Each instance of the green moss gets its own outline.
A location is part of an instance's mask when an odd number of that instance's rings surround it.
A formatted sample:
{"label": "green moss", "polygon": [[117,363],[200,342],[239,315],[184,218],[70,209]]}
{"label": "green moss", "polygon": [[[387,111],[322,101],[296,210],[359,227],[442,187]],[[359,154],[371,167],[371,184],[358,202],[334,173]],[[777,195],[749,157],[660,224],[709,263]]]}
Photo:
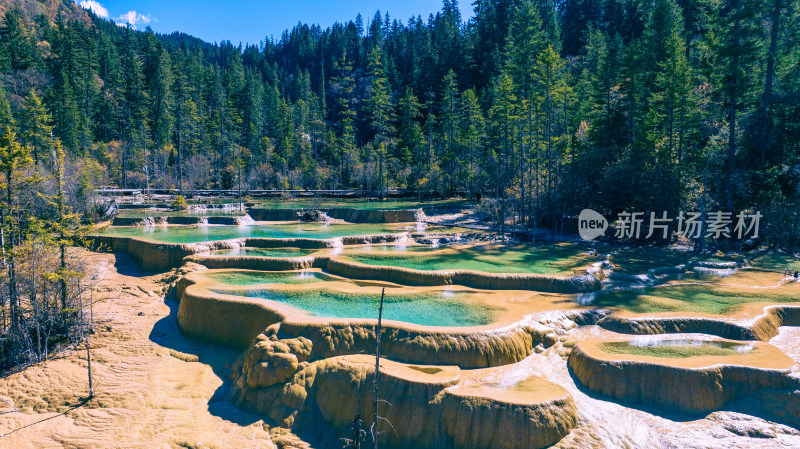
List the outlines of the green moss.
{"label": "green moss", "polygon": [[598,295],[591,304],[596,307],[617,307],[637,313],[647,313],[679,311],[684,312],[721,314],[726,313],[738,305],[757,302],[798,302],[800,298],[783,292],[782,288],[741,288],[735,291],[726,290],[710,285],[667,285],[634,290],[622,291]]}
{"label": "green moss", "polygon": [[650,344],[632,344],[628,342],[607,342],[600,345],[601,351],[611,354],[621,354],[667,358],[683,358],[703,356],[734,356],[746,351],[749,345],[723,341],[688,341],[680,340],[676,341],[664,340],[659,342]]}
{"label": "green moss", "polygon": [[792,255],[774,252],[770,252],[751,259],[751,263],[758,269],[767,271],[782,272],[786,269],[796,269],[800,270],[800,260]]}

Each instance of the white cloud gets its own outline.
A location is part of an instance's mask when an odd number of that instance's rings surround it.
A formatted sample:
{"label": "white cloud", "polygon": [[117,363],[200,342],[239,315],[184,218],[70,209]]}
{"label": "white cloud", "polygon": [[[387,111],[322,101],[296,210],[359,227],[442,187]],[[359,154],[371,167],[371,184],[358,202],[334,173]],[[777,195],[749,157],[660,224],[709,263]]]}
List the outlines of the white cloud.
{"label": "white cloud", "polygon": [[82,0],[79,4],[80,7],[91,10],[93,13],[102,18],[108,18],[109,14],[108,10],[97,1],[95,0]]}
{"label": "white cloud", "polygon": [[139,14],[134,10],[132,10],[114,19],[118,23],[116,24],[122,26],[128,24],[135,28],[137,24],[149,24],[152,20],[150,15]]}

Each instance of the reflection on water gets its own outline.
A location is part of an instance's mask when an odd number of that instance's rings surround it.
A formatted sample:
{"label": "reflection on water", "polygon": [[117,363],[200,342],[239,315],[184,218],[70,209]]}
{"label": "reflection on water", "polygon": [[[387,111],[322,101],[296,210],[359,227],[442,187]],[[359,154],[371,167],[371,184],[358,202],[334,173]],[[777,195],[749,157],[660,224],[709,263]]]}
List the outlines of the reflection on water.
{"label": "reflection on water", "polygon": [[[343,223],[324,224],[320,223],[304,223],[288,222],[274,223],[256,222],[255,224],[198,226],[194,225],[179,225],[158,227],[120,226],[107,228],[101,235],[125,237],[138,237],[170,243],[188,243],[215,240],[222,240],[247,237],[264,238],[301,238],[324,239],[351,236],[384,235],[392,235],[398,238],[407,238],[408,230],[403,230],[401,225],[390,223],[365,223],[361,224]],[[453,234],[463,232],[464,228],[440,226],[426,228],[428,232]]]}
{"label": "reflection on water", "polygon": [[650,335],[634,336],[627,344],[637,347],[667,347],[684,346],[702,348],[706,346],[710,346],[727,349],[734,349],[738,352],[743,353],[748,352],[753,349],[754,345],[753,343],[742,344],[733,342],[710,339],[704,339],[700,337],[690,339],[682,338],[664,338],[664,336]]}
{"label": "reflection on water", "polygon": [[280,224],[263,224],[232,226],[209,225],[205,226],[174,226],[152,227],[110,227],[100,235],[128,237],[141,237],[153,240],[174,243],[186,243],[247,237],[274,238],[302,238],[323,239],[346,236],[393,234],[400,234],[395,224],[334,224],[326,225],[315,223],[282,223]]}
{"label": "reflection on water", "polygon": [[284,258],[303,257],[321,250],[319,249],[311,249],[293,248],[289,247],[285,248],[267,248],[245,247],[234,248],[213,251],[208,254],[215,256],[235,257],[250,256]]}
{"label": "reflection on water", "polygon": [[600,343],[600,349],[604,352],[611,354],[621,354],[669,358],[681,358],[705,356],[731,356],[748,353],[754,349],[755,343],[740,343],[713,339],[698,335],[691,338],[681,337],[677,338],[649,335],[635,337],[628,341],[611,341]]}
{"label": "reflection on water", "polygon": [[244,286],[260,284],[305,284],[337,280],[339,280],[323,273],[311,271],[264,272],[254,271],[225,271],[223,272],[213,272],[204,274],[204,276],[211,280],[222,284]]}
{"label": "reflection on water", "polygon": [[177,211],[162,209],[126,209],[119,212],[119,217],[128,218],[149,218],[172,217],[203,217],[226,216],[238,216],[244,214],[244,208],[242,204],[225,204],[221,205],[190,205],[188,209],[183,211]]}

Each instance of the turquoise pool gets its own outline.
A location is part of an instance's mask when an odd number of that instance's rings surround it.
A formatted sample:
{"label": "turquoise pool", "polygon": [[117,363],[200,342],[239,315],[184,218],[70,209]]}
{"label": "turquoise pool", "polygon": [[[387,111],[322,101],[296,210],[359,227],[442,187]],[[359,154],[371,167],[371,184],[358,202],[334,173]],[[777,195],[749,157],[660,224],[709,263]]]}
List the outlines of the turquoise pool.
{"label": "turquoise pool", "polygon": [[264,257],[283,258],[302,257],[320,251],[320,249],[285,248],[267,248],[243,247],[242,248],[238,248],[219,250],[209,253],[214,256],[236,257],[245,256],[255,256]]}
{"label": "turquoise pool", "polygon": [[376,200],[368,201],[364,199],[340,199],[326,198],[322,199],[304,198],[296,198],[292,199],[279,199],[259,200],[255,207],[274,209],[300,209],[313,207],[330,208],[344,208],[366,210],[382,210],[427,209],[441,207],[466,207],[474,205],[476,203],[466,200],[453,199],[447,200],[418,201],[408,200],[386,200],[382,201]]}
{"label": "turquoise pool", "polygon": [[215,272],[204,274],[210,280],[224,284],[245,286],[259,284],[290,284],[297,285],[314,283],[328,281],[337,279],[323,273],[311,271],[276,272],[244,271],[228,271],[224,272]]}
{"label": "turquoise pool", "polygon": [[183,211],[162,210],[144,209],[133,209],[121,210],[117,216],[127,218],[140,218],[151,217],[155,218],[168,217],[205,217],[228,216],[241,216],[246,215],[244,211],[235,208],[229,209],[213,208],[207,209],[198,209]]}
{"label": "turquoise pool", "polygon": [[[383,319],[398,321],[427,326],[446,327],[461,327],[486,325],[494,321],[495,311],[487,306],[477,304],[469,297],[475,293],[461,292],[434,291],[418,293],[387,293],[384,300]],[[380,293],[354,293],[337,291],[329,289],[294,291],[281,291],[273,289],[241,290],[233,294],[253,298],[260,298],[280,302],[316,317],[332,318],[377,319]],[[221,294],[232,294],[228,290],[211,290]]]}
{"label": "turquoise pool", "polygon": [[285,224],[263,224],[235,226],[164,226],[142,227],[128,226],[110,227],[99,235],[140,238],[169,243],[188,243],[231,239],[248,237],[259,238],[301,238],[324,239],[336,237],[366,235],[397,234],[405,231],[398,230],[397,224],[330,224],[308,223],[289,223]]}
{"label": "turquoise pool", "polygon": [[369,249],[363,247],[345,248],[342,256],[351,260],[368,265],[387,265],[422,270],[438,270],[465,269],[493,273],[527,273],[551,275],[570,275],[578,272],[597,259],[586,254],[585,248],[572,244],[555,244],[533,246],[521,244],[483,244],[471,246],[435,248],[423,246],[408,246],[403,253],[389,245],[379,246]]}

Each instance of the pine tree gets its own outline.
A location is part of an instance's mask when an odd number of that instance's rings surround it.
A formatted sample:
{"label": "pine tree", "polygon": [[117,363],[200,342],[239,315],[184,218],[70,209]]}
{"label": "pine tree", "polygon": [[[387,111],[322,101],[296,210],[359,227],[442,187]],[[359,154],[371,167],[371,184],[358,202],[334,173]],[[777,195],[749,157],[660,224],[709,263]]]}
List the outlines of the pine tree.
{"label": "pine tree", "polygon": [[8,294],[11,326],[11,336],[15,342],[21,337],[20,330],[21,315],[19,309],[19,297],[16,273],[16,264],[15,260],[16,252],[15,243],[20,241],[20,214],[22,210],[17,199],[22,184],[28,181],[20,172],[32,163],[31,148],[18,142],[15,134],[10,128],[6,128],[0,139],[0,170],[5,176],[5,182],[0,183],[0,188],[4,193],[0,205],[0,244],[2,248],[4,264],[8,267],[8,282],[9,290]]}
{"label": "pine tree", "polygon": [[435,16],[432,28],[432,42],[437,59],[437,64],[427,69],[432,70],[437,79],[442,79],[447,76],[448,72],[455,69],[459,69],[459,61],[463,60],[465,51],[461,34],[462,19],[456,0],[444,0],[443,3],[442,11]]}
{"label": "pine tree", "polygon": [[101,87],[98,76],[99,63],[98,46],[98,30],[73,27],[73,39],[76,50],[75,64],[76,68],[75,86],[73,89],[74,99],[78,112],[77,144],[72,149],[75,155],[85,156],[89,153],[95,140],[94,129],[96,125],[94,114]]}
{"label": "pine tree", "polygon": [[146,93],[143,88],[142,62],[135,48],[134,36],[133,31],[128,28],[125,32],[125,38],[123,42],[121,58],[121,87],[120,91],[122,152],[120,160],[120,166],[123,188],[128,188],[128,174],[129,170],[142,167],[141,160],[142,154],[141,152],[146,143],[147,130],[145,121]]}
{"label": "pine tree", "polygon": [[[663,58],[657,62],[655,69],[654,91],[649,103],[659,118],[659,146],[658,153],[668,170],[673,165],[680,166],[683,157],[685,137],[692,119],[693,111],[692,105],[695,101],[692,94],[693,72],[686,57],[686,46],[683,28],[680,24],[681,17],[677,6],[670,0],[663,2],[669,9],[669,13],[673,15],[673,26],[668,29],[663,44]],[[662,27],[655,20],[651,20],[646,27]]]}
{"label": "pine tree", "polygon": [[659,0],[655,4],[646,23],[642,40],[644,47],[639,57],[633,59],[633,63],[637,65],[636,76],[639,80],[636,86],[639,109],[633,112],[641,119],[638,145],[647,149],[648,154],[659,154],[662,164],[660,169],[666,177],[675,160],[680,158],[677,147],[681,137],[677,132],[683,124],[679,122],[686,116],[686,108],[691,88],[691,72],[686,59],[686,50],[681,12],[674,0]]}
{"label": "pine tree", "polygon": [[547,45],[544,51],[540,53],[534,66],[534,72],[538,81],[536,90],[542,101],[541,107],[544,116],[542,123],[542,135],[547,163],[546,182],[546,194],[552,230],[556,227],[555,192],[555,185],[560,157],[557,153],[557,141],[560,137],[557,128],[559,121],[556,115],[560,104],[559,99],[567,88],[564,78],[564,62],[551,46]]}
{"label": "pine tree", "polygon": [[770,135],[770,131],[772,119],[771,107],[772,105],[772,94],[775,76],[775,70],[778,47],[779,33],[783,8],[784,0],[772,0],[772,6],[769,18],[770,22],[769,46],[767,51],[765,75],[761,109],[759,118],[760,126],[759,139],[758,143],[760,156],[760,163],[763,167],[772,154],[771,148],[773,144],[773,140]]}
{"label": "pine tree", "polygon": [[172,91],[173,79],[173,69],[170,56],[166,50],[162,48],[154,58],[153,65],[154,65],[153,74],[149,82],[150,118],[154,144],[158,147],[162,147],[168,144],[171,140],[173,121],[173,117],[174,99]]}
{"label": "pine tree", "polygon": [[757,53],[758,43],[756,39],[758,3],[752,0],[724,0],[714,28],[720,38],[714,43],[720,82],[719,88],[723,95],[723,102],[727,110],[728,130],[728,146],[726,159],[724,204],[727,211],[733,211],[736,170],[737,149],[739,137],[738,124],[739,113],[744,104],[752,81],[753,67]]}
{"label": "pine tree", "polygon": [[347,61],[344,52],[336,62],[334,67],[337,74],[331,81],[331,89],[335,94],[334,114],[338,137],[333,152],[333,161],[337,168],[340,182],[347,186],[350,182],[350,170],[356,162],[356,138],[355,123],[356,113],[353,108],[354,98],[354,80],[352,76],[352,67]]}
{"label": "pine tree", "polygon": [[53,127],[51,123],[51,117],[35,90],[31,89],[25,99],[22,115],[21,124],[22,142],[32,148],[32,153],[34,164],[37,168],[42,161],[42,156],[49,153],[51,146],[52,133]]}
{"label": "pine tree", "polygon": [[[384,195],[384,168],[387,151],[388,140],[394,132],[392,124],[392,113],[393,109],[388,84],[383,67],[383,55],[381,47],[377,46],[371,50],[369,57],[369,74],[372,79],[370,93],[366,101],[366,107],[370,115],[370,124],[375,134],[375,140],[378,149],[379,183],[379,197],[382,201]],[[367,156],[367,163],[371,158]]]}
{"label": "pine tree", "polygon": [[438,122],[440,129],[440,138],[441,154],[438,159],[444,171],[447,182],[447,188],[448,192],[452,191],[454,187],[454,183],[460,150],[458,146],[457,131],[459,127],[459,97],[455,72],[451,70],[447,72],[443,84],[443,88],[441,104],[441,111],[438,117]]}
{"label": "pine tree", "polygon": [[13,131],[16,131],[16,122],[11,111],[10,104],[6,95],[6,94],[1,85],[0,86],[0,122],[2,125],[0,132],[4,132],[7,130],[4,128],[9,128]]}
{"label": "pine tree", "polygon": [[535,81],[543,74],[535,72],[535,68],[540,66],[540,57],[547,46],[539,9],[529,0],[518,3],[509,32],[507,49],[508,57],[505,71],[510,75],[517,90],[516,97],[519,102],[520,116],[523,117],[524,123],[520,130],[521,149],[517,163],[522,168],[518,180],[524,220],[530,221],[532,197],[538,197],[539,185],[539,149],[541,145],[538,130],[541,126],[538,112],[542,110],[543,96]]}
{"label": "pine tree", "polygon": [[493,149],[494,155],[492,162],[496,168],[496,198],[505,198],[508,185],[509,163],[516,148],[516,131],[519,118],[518,114],[516,90],[512,79],[508,74],[501,74],[498,79],[493,89],[493,103],[489,113],[493,130],[495,146]]}
{"label": "pine tree", "polygon": [[66,75],[62,74],[61,86],[57,95],[58,100],[54,102],[54,115],[56,119],[54,122],[54,127],[55,133],[68,148],[75,150],[79,149],[79,141],[82,125],[78,105],[76,101],[74,92],[70,84],[66,79]]}
{"label": "pine tree", "polygon": [[94,110],[94,122],[97,126],[96,133],[98,140],[105,142],[119,139],[119,126],[122,120],[119,101],[120,75],[121,68],[117,49],[107,35],[102,37],[98,44],[98,54],[100,60],[98,64],[98,75],[104,82],[97,100],[97,104]]}
{"label": "pine tree", "polygon": [[[617,134],[622,114],[619,110],[616,91],[618,76],[618,59],[616,54],[612,53],[606,37],[602,31],[595,30],[590,33],[589,41],[586,47],[586,55],[584,59],[584,78],[591,87],[589,97],[584,99],[581,109],[587,113],[587,117],[591,122],[591,133],[599,147],[610,152],[614,144],[614,139]],[[611,154],[604,159],[612,159]]]}
{"label": "pine tree", "polygon": [[473,75],[473,84],[486,87],[502,69],[507,35],[515,12],[515,0],[475,0],[474,4],[475,22],[475,30],[474,43],[472,47]]}
{"label": "pine tree", "polygon": [[458,138],[460,147],[463,151],[459,174],[459,178],[463,180],[468,196],[476,195],[481,189],[482,183],[480,178],[481,172],[481,165],[485,163],[482,153],[485,137],[485,122],[478,98],[473,89],[469,89],[461,94],[461,112],[459,120],[460,125]]}
{"label": "pine tree", "polygon": [[425,143],[421,126],[419,121],[422,105],[414,94],[412,89],[409,85],[398,103],[398,142],[395,155],[403,164],[415,166],[417,162],[421,160],[421,155]]}
{"label": "pine tree", "polygon": [[[446,194],[466,189],[469,195],[500,197],[503,208],[513,206],[515,224],[558,226],[560,218],[590,204],[609,210],[667,204],[668,209],[695,202],[687,187],[707,178],[708,193],[727,209],[740,201],[791,211],[795,201],[800,109],[798,0],[703,0],[653,0],[648,2],[620,0],[477,0],[474,16],[463,22],[456,1],[448,0],[430,18],[414,17],[405,23],[380,12],[365,26],[363,18],[326,28],[302,24],[261,45],[206,44],[181,35],[166,36],[119,27],[96,17],[85,23],[64,16],[32,18],[29,10],[9,9],[0,30],[0,68],[8,102],[0,94],[0,121],[17,126],[20,143],[29,144],[38,174],[56,169],[55,138],[77,166],[94,167],[118,185],[133,187],[144,182],[143,167],[153,185],[165,186],[268,187],[285,186],[384,189],[387,184]],[[37,90],[23,102],[16,96],[21,86]],[[210,162],[210,174],[193,168]]]}
{"label": "pine tree", "polygon": [[547,43],[559,54],[561,53],[562,43],[561,32],[559,22],[559,12],[556,0],[539,0],[540,11],[542,26],[542,30]]}
{"label": "pine tree", "polygon": [[580,54],[582,49],[588,44],[588,38],[591,34],[593,30],[598,30],[600,25],[603,13],[603,2],[592,0],[571,0],[562,2],[561,18],[563,33],[563,48],[564,54],[574,56]]}
{"label": "pine tree", "polygon": [[493,143],[491,163],[495,165],[495,183],[496,189],[494,195],[498,204],[496,218],[504,236],[507,214],[507,201],[510,188],[515,181],[513,171],[513,158],[517,151],[517,135],[519,126],[518,99],[515,93],[516,88],[511,77],[504,72],[498,78],[493,88],[492,96],[493,102],[489,112],[489,116],[492,132]]}
{"label": "pine tree", "polygon": [[30,35],[29,26],[26,21],[21,10],[17,8],[7,9],[4,16],[3,26],[0,30],[0,72],[6,72],[10,70],[23,70],[28,68],[35,64],[38,54],[34,37]]}

